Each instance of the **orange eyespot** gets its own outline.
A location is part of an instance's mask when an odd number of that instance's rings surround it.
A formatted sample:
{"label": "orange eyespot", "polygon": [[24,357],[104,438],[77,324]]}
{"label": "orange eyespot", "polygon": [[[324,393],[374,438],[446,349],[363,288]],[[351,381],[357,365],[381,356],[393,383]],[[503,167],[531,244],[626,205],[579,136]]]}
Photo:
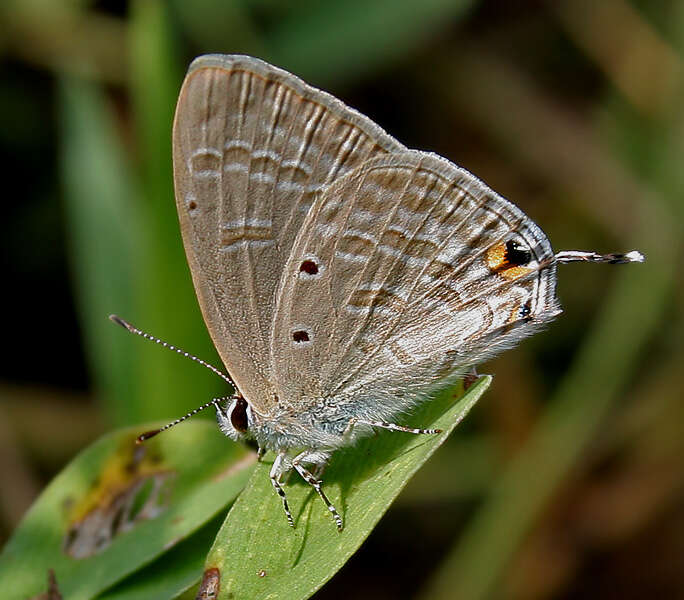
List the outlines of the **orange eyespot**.
{"label": "orange eyespot", "polygon": [[530,268],[523,266],[530,262],[531,258],[531,252],[510,239],[509,241],[491,246],[487,251],[486,256],[486,262],[489,269],[508,280],[514,280],[530,272]]}
{"label": "orange eyespot", "polygon": [[487,251],[486,256],[487,265],[489,269],[495,272],[505,267],[505,254],[506,248],[504,243],[500,243],[490,247]]}

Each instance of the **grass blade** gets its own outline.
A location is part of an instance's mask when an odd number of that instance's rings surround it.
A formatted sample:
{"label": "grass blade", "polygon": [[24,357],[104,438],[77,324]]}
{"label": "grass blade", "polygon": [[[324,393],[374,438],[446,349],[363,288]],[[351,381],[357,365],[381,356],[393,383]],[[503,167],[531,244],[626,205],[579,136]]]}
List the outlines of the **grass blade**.
{"label": "grass blade", "polygon": [[11,600],[31,597],[41,592],[49,568],[54,569],[61,594],[70,600],[85,600],[93,597],[151,561],[193,533],[236,497],[249,477],[256,456],[241,446],[228,442],[213,424],[198,420],[184,425],[141,445],[134,444],[140,428],[130,428],[105,436],[80,454],[55,478],[31,508],[0,556],[0,576],[4,598]]}
{"label": "grass blade", "polygon": [[335,455],[324,477],[326,494],[337,507],[345,522],[345,529],[338,533],[329,514],[311,488],[293,475],[286,489],[297,527],[292,530],[287,524],[280,499],[273,491],[268,475],[271,464],[269,459],[259,464],[245,489],[231,510],[207,559],[206,567],[217,567],[221,573],[220,598],[254,599],[267,597],[292,600],[307,598],[325,583],[361,545],[409,479],[443,442],[486,390],[492,378],[484,376],[454,403],[455,389],[447,390],[412,416],[411,423],[444,429],[439,436],[419,436],[383,431]]}

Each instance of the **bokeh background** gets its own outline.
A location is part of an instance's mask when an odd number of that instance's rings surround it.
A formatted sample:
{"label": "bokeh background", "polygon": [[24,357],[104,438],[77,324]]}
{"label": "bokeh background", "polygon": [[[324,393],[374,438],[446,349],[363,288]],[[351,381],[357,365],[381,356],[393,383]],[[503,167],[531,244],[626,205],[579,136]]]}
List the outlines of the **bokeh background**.
{"label": "bokeh background", "polygon": [[472,171],[535,218],[558,249],[642,250],[649,259],[641,266],[570,265],[559,269],[559,295],[566,311],[549,329],[478,369],[495,375],[493,386],[452,438],[413,480],[356,556],[315,597],[467,599],[684,598],[684,360],[681,269],[684,204],[684,3],[674,0],[332,0],[226,0],[174,1],[4,0],[0,5],[0,151],[2,170],[2,360],[0,364],[0,543],[4,542],[45,483],[86,444],[120,425],[176,417],[221,391],[220,382],[196,365],[128,335],[105,318],[114,311],[151,332],[218,364],[197,307],[181,245],[173,198],[170,141],[171,119],[185,68],[193,57],[204,52],[248,53],[270,61],[331,92],[374,119],[407,146],[435,151]]}

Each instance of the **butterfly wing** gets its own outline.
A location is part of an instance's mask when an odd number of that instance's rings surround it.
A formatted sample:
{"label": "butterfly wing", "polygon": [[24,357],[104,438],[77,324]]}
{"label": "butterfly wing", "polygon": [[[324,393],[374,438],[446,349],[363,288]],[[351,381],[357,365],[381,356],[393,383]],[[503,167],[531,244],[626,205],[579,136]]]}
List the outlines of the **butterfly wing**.
{"label": "butterfly wing", "polygon": [[296,241],[283,280],[271,344],[277,385],[282,396],[307,402],[330,398],[351,404],[348,413],[364,418],[388,418],[411,405],[425,388],[519,340],[558,313],[552,249],[545,235],[526,215],[471,174],[437,156],[416,150],[372,159],[329,186],[310,211]]}
{"label": "butterfly wing", "polygon": [[220,356],[243,394],[259,412],[268,412],[272,394],[269,345],[277,287],[297,232],[316,195],[320,195],[332,182],[370,158],[406,149],[371,121],[329,95],[310,86],[294,76],[252,57],[211,55],[197,58],[190,67],[179,96],[174,125],[173,148],[176,199],[184,245],[204,318]]}

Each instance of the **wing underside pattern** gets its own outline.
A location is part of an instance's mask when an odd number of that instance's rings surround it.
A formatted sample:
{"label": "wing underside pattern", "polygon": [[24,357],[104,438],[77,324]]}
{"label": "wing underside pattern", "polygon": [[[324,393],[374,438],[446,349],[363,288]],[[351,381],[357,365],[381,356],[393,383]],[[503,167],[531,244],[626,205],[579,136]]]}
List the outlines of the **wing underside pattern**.
{"label": "wing underside pattern", "polygon": [[371,121],[325,93],[311,87],[291,75],[250,57],[206,57],[193,62],[180,95],[174,126],[174,164],[177,203],[185,247],[204,317],[219,353],[244,395],[259,406],[268,401],[271,372],[269,345],[278,282],[298,230],[315,198],[337,179],[370,158],[390,152],[403,151],[403,147]]}
{"label": "wing underside pattern", "polygon": [[[516,207],[499,196],[471,174],[434,155],[414,151],[373,159],[330,186],[314,207],[303,226],[288,263],[271,344],[278,386],[290,397],[343,396],[391,383],[395,386],[423,385],[446,375],[456,367],[470,364],[530,332],[557,313],[551,247],[542,231]],[[300,268],[308,260],[318,265],[318,272],[313,276]],[[307,343],[297,342],[292,336],[294,331],[306,332]]]}

